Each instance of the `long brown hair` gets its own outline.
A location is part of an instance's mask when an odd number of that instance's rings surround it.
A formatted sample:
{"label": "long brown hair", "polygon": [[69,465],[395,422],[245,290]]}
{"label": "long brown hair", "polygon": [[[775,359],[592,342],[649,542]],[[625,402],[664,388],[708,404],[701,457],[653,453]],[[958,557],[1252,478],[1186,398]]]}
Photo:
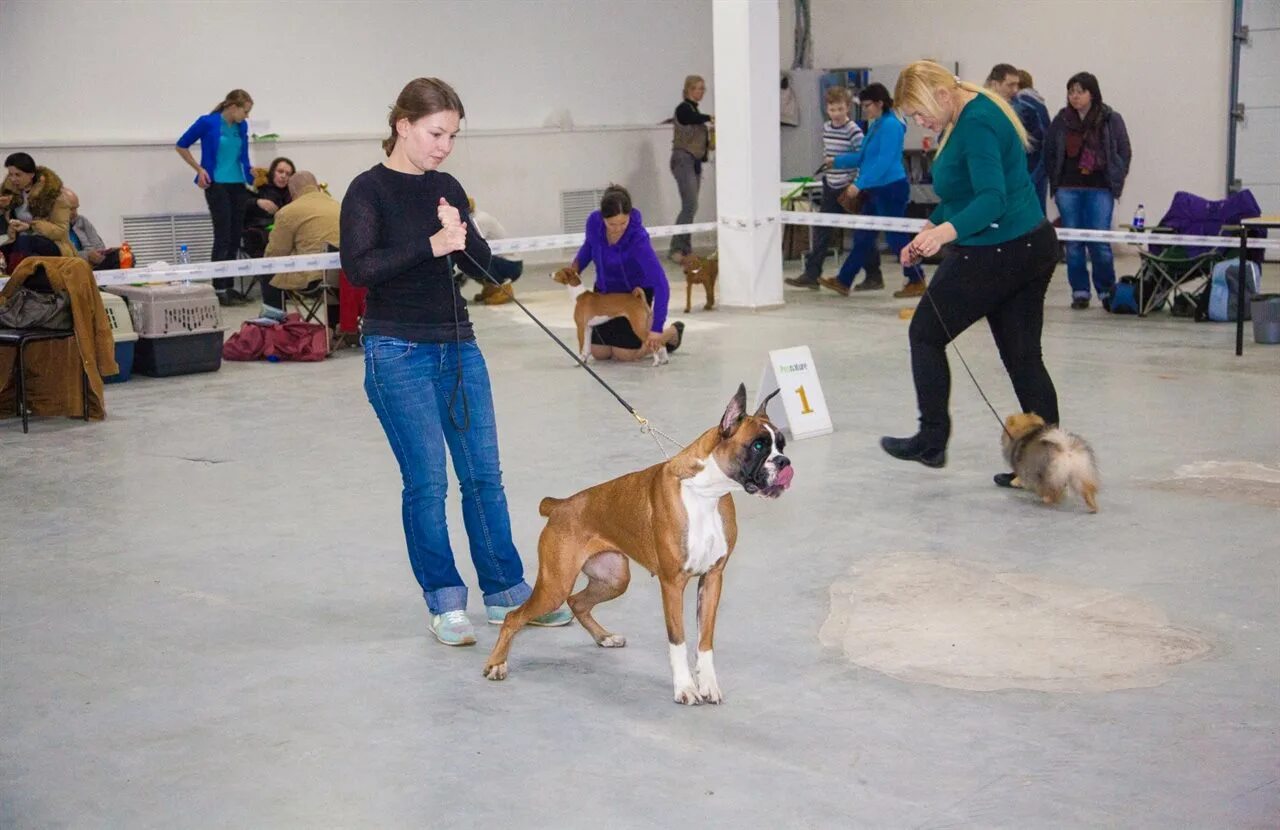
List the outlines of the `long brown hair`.
{"label": "long brown hair", "polygon": [[390,136],[382,144],[385,154],[390,157],[398,139],[396,124],[401,119],[406,119],[412,124],[424,117],[440,112],[456,112],[460,118],[466,117],[463,105],[456,91],[446,82],[437,78],[418,78],[409,82],[401,91],[388,117]]}
{"label": "long brown hair", "polygon": [[223,101],[216,106],[212,111],[214,113],[222,113],[228,106],[238,106],[246,108],[251,107],[254,103],[252,98],[248,92],[242,89],[234,89],[226,94]]}

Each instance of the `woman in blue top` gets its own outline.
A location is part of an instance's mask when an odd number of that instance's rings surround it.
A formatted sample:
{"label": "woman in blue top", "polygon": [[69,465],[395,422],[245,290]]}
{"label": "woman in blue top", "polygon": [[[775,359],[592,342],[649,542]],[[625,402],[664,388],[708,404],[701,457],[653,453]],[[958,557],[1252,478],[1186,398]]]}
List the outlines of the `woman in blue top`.
{"label": "woman in blue top", "polygon": [[[200,116],[176,142],[176,151],[196,173],[195,184],[204,190],[213,225],[214,233],[211,262],[237,259],[245,211],[250,195],[246,185],[253,180],[249,158],[247,118],[253,106],[253,98],[243,89],[233,89],[211,113]],[[222,303],[229,301],[233,278],[217,278],[212,281]],[[201,145],[201,159],[198,164],[189,149],[198,140]]]}
{"label": "woman in blue top", "polygon": [[[851,198],[861,193],[864,200],[863,214],[890,217],[905,217],[910,194],[910,186],[902,159],[907,124],[892,109],[894,101],[883,84],[873,83],[859,93],[863,115],[870,123],[859,151],[835,156],[832,162],[837,169],[859,168],[858,178],[847,189]],[[871,230],[855,230],[853,245],[836,278],[820,278],[822,285],[848,297],[849,291],[879,290],[885,287],[878,267],[868,268],[868,273],[862,284],[853,285],[857,274],[871,256],[878,266],[876,248],[878,232]],[[908,284],[923,284],[924,271],[917,263],[902,268]],[[896,256],[907,243],[910,237],[904,233],[886,233],[886,240]],[[904,289],[907,296],[916,295],[921,291]]]}
{"label": "woman in blue top", "polygon": [[649,332],[646,342],[640,342],[625,318],[614,318],[592,329],[591,351],[594,359],[637,360],[665,346],[669,354],[675,352],[681,344],[684,327],[680,321],[665,327],[670,290],[665,272],[652,246],[639,210],[634,210],[628,190],[613,184],[603,194],[600,210],[593,212],[586,221],[584,244],[568,267],[576,275],[594,262],[596,269],[595,293],[630,293],[636,288],[642,288],[651,307]]}
{"label": "woman in blue top", "polygon": [[[896,93],[902,111],[927,130],[944,131],[932,172],[940,203],[925,227],[899,255],[904,266],[938,253],[942,246],[951,243],[912,319],[909,331],[912,367],[920,416],[918,433],[908,438],[882,438],[882,449],[897,458],[942,468],[951,426],[948,411],[950,376],[945,346],[976,321],[986,318],[1022,409],[1039,415],[1052,425],[1058,421],[1057,393],[1041,357],[1041,337],[1045,293],[1057,263],[1057,238],[1051,225],[1046,221],[1027,170],[1026,133],[1008,102],[975,84],[963,82],[937,63],[920,61],[909,65],[898,78]],[[1013,475],[999,474],[995,482],[1007,487]]]}

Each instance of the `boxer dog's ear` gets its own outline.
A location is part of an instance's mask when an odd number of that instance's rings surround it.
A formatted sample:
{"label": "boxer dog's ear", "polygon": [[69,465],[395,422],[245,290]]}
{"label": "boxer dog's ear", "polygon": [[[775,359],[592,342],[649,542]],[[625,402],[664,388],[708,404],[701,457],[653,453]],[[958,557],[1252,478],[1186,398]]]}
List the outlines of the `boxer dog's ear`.
{"label": "boxer dog's ear", "polygon": [[736,393],[729,403],[722,417],[720,424],[720,431],[722,438],[726,439],[733,435],[745,415],[746,401],[745,384],[740,384]]}
{"label": "boxer dog's ear", "polygon": [[767,407],[770,401],[780,393],[780,389],[777,389],[768,395],[760,405],[753,417],[757,418],[768,419],[767,411]]}

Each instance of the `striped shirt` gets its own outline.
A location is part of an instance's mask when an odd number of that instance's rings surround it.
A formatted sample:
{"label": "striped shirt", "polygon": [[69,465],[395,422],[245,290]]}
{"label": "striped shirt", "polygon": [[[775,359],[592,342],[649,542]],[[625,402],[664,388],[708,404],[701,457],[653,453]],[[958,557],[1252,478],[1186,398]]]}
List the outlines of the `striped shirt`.
{"label": "striped shirt", "polygon": [[[833,157],[842,154],[856,152],[861,146],[863,139],[863,133],[858,124],[851,119],[841,126],[836,126],[829,120],[824,122],[823,133],[824,156]],[[843,189],[851,182],[854,170],[829,170],[824,175],[825,185],[832,189]]]}

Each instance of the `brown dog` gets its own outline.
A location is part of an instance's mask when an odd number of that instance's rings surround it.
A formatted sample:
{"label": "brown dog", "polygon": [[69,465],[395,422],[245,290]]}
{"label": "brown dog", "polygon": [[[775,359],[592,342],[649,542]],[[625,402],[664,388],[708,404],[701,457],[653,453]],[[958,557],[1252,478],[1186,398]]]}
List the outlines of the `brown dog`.
{"label": "brown dog", "polygon": [[1079,494],[1091,512],[1097,512],[1096,494],[1099,488],[1099,477],[1092,448],[1082,437],[1053,426],[1049,427],[1041,417],[1033,413],[1010,414],[1006,419],[1002,442],[1004,456],[1016,474],[1012,485],[1034,491],[1046,505],[1058,504],[1068,488]]}
{"label": "brown dog", "polygon": [[[570,266],[555,272],[552,276],[553,280],[566,286],[575,301],[574,318],[577,329],[580,360],[590,362],[591,329],[615,317],[626,317],[633,332],[643,345],[647,342],[650,319],[650,309],[643,289],[637,288],[628,294],[601,294],[588,290],[582,285],[579,273]],[[665,346],[653,353],[653,366],[669,363],[669,358]]]}
{"label": "brown dog", "polygon": [[707,300],[704,308],[709,311],[714,309],[715,303],[715,287],[718,276],[718,252],[714,252],[705,259],[692,254],[683,260],[683,269],[686,281],[686,304],[685,313],[691,313],[692,292],[694,284],[700,284],[704,286]]}
{"label": "brown dog", "polygon": [[[605,629],[591,616],[594,605],[621,596],[630,581],[628,557],[660,579],[677,704],[720,703],[723,698],[713,664],[713,634],[724,568],[738,538],[733,493],[740,491],[775,499],[790,486],[794,470],[783,453],[785,438],[766,416],[767,398],[753,416],[746,416],[746,390],[741,384],[719,422],[671,460],[589,488],[566,499],[544,498],[538,510],[549,520],[539,539],[539,573],[530,599],[507,615],[483,673],[491,680],[505,680],[512,637],[528,622],[567,601],[575,617],[601,647],[623,647],[626,639]],[[688,581],[698,576],[698,641],[696,685],[689,666],[685,642],[683,598]],[[589,581],[581,591],[570,596],[580,571]]]}

